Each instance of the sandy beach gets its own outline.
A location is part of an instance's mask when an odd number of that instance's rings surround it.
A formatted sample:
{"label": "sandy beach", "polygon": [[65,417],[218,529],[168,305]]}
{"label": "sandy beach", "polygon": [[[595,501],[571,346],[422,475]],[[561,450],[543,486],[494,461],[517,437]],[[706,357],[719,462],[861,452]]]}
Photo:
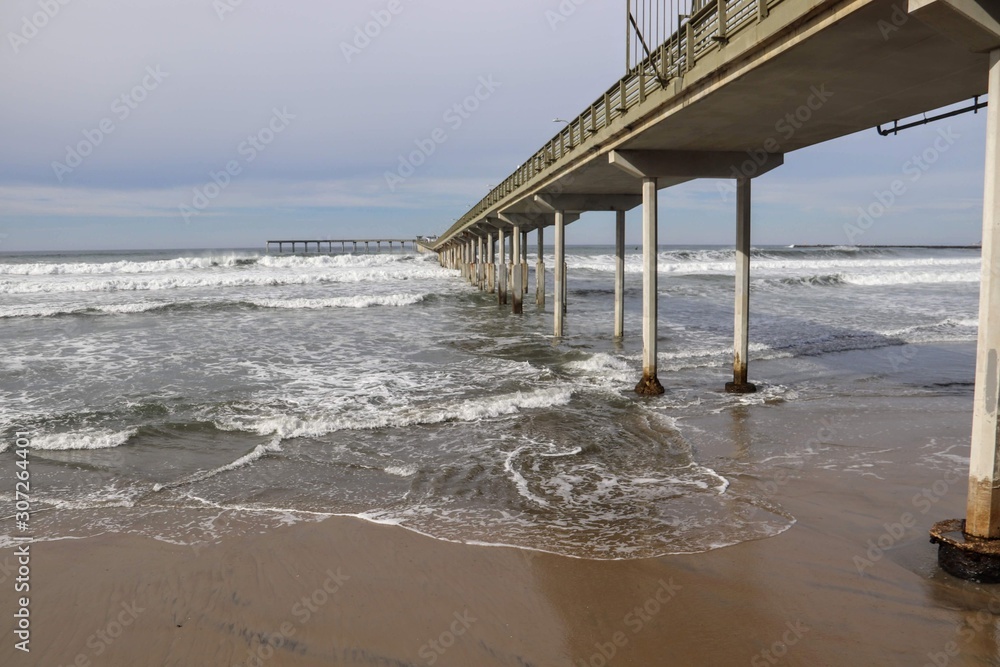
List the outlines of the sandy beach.
{"label": "sandy beach", "polygon": [[[994,589],[954,579],[939,571],[926,531],[935,520],[962,515],[965,497],[964,469],[957,461],[936,468],[914,464],[931,450],[960,452],[968,434],[968,397],[959,391],[931,398],[859,400],[853,414],[805,403],[754,406],[704,419],[701,456],[753,456],[758,443],[777,440],[789,448],[817,445],[839,449],[840,468],[775,465],[773,477],[754,479],[796,523],[781,535],[704,553],[625,561],[584,560],[518,549],[454,544],[349,517],[295,525],[261,535],[229,536],[213,544],[182,546],[128,534],[34,544],[31,553],[31,653],[18,652],[9,634],[0,650],[3,665],[228,665],[414,665],[578,667],[608,665],[997,665],[996,616],[1000,602]],[[3,596],[3,616],[14,614],[11,596]],[[14,563],[13,549],[5,549],[0,563]]]}

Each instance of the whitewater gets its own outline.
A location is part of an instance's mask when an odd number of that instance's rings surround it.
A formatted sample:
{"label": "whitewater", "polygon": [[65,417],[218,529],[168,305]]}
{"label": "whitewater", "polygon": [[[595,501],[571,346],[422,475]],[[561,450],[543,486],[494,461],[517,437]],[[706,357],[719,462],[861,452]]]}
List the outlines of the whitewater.
{"label": "whitewater", "polygon": [[[185,512],[208,507],[245,519],[258,529],[346,514],[468,544],[509,545],[587,558],[634,558],[703,551],[781,533],[796,520],[747,479],[762,472],[735,458],[706,456],[699,422],[750,405],[832,402],[860,392],[898,396],[971,391],[968,368],[977,334],[978,249],[755,247],[752,258],[751,378],[762,387],[758,395],[735,397],[722,393],[732,355],[733,251],[715,247],[660,248],[661,377],[669,393],[653,403],[632,393],[641,365],[641,255],[633,248],[626,258],[626,337],[612,341],[614,254],[610,247],[571,247],[568,253],[569,307],[566,338],[552,340],[552,314],[527,303],[524,316],[515,316],[424,254],[269,255],[253,250],[163,251],[0,255],[0,326],[7,349],[0,361],[0,454],[6,457],[15,430],[33,433],[33,479],[40,505],[55,510],[38,514],[39,540],[139,529],[156,515],[155,538],[184,544],[216,539],[221,529],[184,518]],[[840,466],[833,451],[810,446],[792,456],[796,465]],[[932,382],[919,374],[918,355],[933,355],[947,371]],[[551,295],[553,257],[545,254]]]}

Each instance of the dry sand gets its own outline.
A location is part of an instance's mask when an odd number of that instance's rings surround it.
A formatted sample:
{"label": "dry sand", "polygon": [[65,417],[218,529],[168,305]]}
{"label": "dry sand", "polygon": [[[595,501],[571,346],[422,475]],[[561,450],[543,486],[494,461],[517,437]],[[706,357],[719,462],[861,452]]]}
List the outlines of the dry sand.
{"label": "dry sand", "polygon": [[[831,446],[845,449],[841,470],[806,466],[764,480],[776,502],[798,522],[780,536],[704,553],[630,561],[589,561],[507,548],[469,546],[442,542],[398,528],[345,517],[289,526],[266,535],[230,536],[220,543],[194,548],[124,534],[32,545],[31,654],[18,652],[8,631],[0,648],[0,665],[212,666],[414,665],[542,667],[620,665],[998,665],[1000,590],[958,581],[938,571],[926,530],[937,520],[963,515],[965,470],[957,462],[951,473],[916,464],[929,442],[944,446],[968,441],[968,399],[896,401],[890,413],[882,407],[828,415],[818,405],[759,407],[704,419],[707,437],[701,456],[751,456],[755,442],[778,436],[792,448],[832,423]],[[4,576],[1,614],[8,626],[14,612],[13,575]],[[0,553],[0,564],[15,560],[9,548]],[[856,453],[887,450],[866,460]]]}

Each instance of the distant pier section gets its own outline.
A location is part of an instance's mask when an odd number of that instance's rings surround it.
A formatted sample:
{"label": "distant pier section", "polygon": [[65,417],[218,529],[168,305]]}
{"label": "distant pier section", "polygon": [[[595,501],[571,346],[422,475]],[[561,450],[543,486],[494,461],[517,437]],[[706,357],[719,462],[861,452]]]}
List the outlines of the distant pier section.
{"label": "distant pier section", "polygon": [[289,252],[294,253],[300,250],[304,253],[315,252],[332,254],[338,250],[344,254],[362,251],[367,254],[373,251],[381,253],[383,245],[392,253],[397,246],[403,253],[409,244],[410,249],[419,252],[427,252],[432,241],[421,239],[344,239],[340,240],[266,240],[265,250],[268,254],[275,250],[279,253]]}

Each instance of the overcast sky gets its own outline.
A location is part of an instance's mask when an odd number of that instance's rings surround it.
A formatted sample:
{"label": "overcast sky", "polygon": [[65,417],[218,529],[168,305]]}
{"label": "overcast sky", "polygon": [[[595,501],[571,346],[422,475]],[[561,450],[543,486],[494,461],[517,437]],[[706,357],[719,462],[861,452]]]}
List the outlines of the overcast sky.
{"label": "overcast sky", "polygon": [[[264,0],[6,0],[0,8],[0,87],[0,251],[43,249],[261,247],[267,238],[409,237],[440,233],[555,133],[554,117],[573,118],[624,73],[623,0],[583,0],[565,21],[551,23],[560,0],[485,2],[386,0],[268,2]],[[786,165],[754,182],[754,244],[821,243],[978,243],[981,235],[985,116],[978,113],[884,139],[871,130],[786,156]],[[731,243],[734,225],[733,201],[724,202],[714,181],[701,181],[661,192],[661,243]],[[613,243],[613,214],[589,214],[567,231],[569,243]],[[386,175],[439,128],[446,140],[403,182],[387,182]],[[928,149],[946,126],[956,139],[915,182],[904,171],[911,156]],[[907,187],[892,206],[858,234],[859,208],[869,208],[899,178]],[[478,108],[458,114],[452,107],[479,93]],[[638,211],[630,213],[629,242],[639,239]],[[359,31],[381,17],[374,38],[357,39]]]}

